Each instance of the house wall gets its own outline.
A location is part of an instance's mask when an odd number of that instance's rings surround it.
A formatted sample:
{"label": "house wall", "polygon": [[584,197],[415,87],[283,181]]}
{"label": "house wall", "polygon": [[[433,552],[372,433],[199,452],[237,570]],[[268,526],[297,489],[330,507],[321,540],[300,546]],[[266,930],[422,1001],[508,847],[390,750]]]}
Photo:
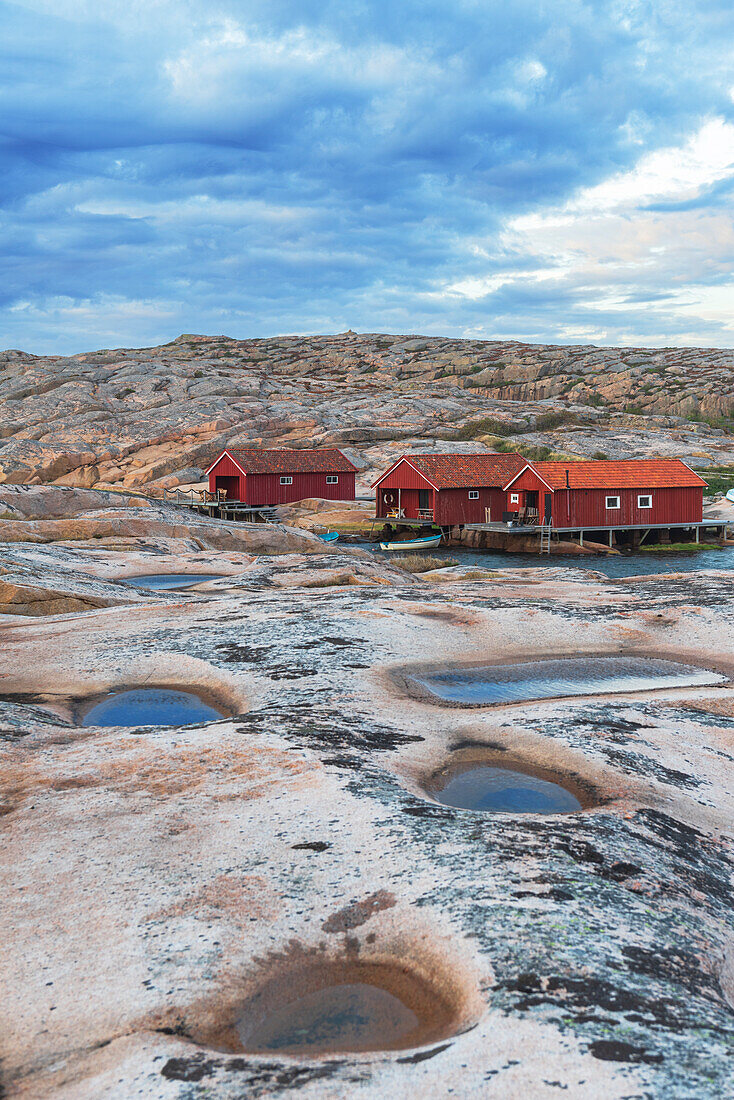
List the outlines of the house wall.
{"label": "house wall", "polygon": [[[376,517],[385,517],[392,511],[398,507],[398,499],[405,518],[417,519],[420,502],[420,490],[416,488],[404,488],[378,487],[376,495]],[[434,502],[437,495],[433,489],[427,483],[422,487],[428,494],[428,508],[434,510]]]}
{"label": "house wall", "polygon": [[[295,473],[291,475],[278,474],[249,474],[247,480],[248,504],[255,506],[285,504],[313,497],[331,500],[355,500],[355,472],[339,472],[330,476],[338,476],[338,484],[326,484],[327,473]],[[292,485],[280,485],[280,476],[293,476]]]}
{"label": "house wall", "polygon": [[438,500],[434,521],[443,526],[456,525],[471,523],[484,523],[486,519],[486,508],[490,509],[491,521],[501,521],[505,505],[505,493],[499,488],[478,488],[479,500],[471,500],[468,495],[469,488],[460,489],[443,489],[437,494]]}
{"label": "house wall", "polygon": [[501,488],[476,487],[474,491],[479,491],[479,499],[469,500],[470,488],[434,490],[430,482],[407,462],[402,461],[376,486],[376,517],[385,517],[389,511],[397,507],[399,489],[400,493],[400,506],[406,518],[417,519],[419,504],[419,490],[429,492],[429,507],[433,509],[434,521],[443,526],[450,526],[471,523],[482,523],[486,521],[486,508],[490,509],[491,519],[500,521],[505,507],[505,495]]}
{"label": "house wall", "polygon": [[[636,489],[608,490],[591,489],[585,490],[555,490],[553,506],[553,522],[555,526],[577,526],[587,528],[637,526],[648,524],[681,524],[702,522],[703,487],[670,487],[653,489],[641,487]],[[652,509],[640,509],[637,504],[638,496],[647,494],[652,497]],[[620,509],[606,509],[605,497],[618,494],[620,501]]]}
{"label": "house wall", "polygon": [[[503,494],[504,502],[504,509],[508,512],[516,512],[525,507],[528,492],[534,492],[538,494],[537,506],[541,523],[545,514],[545,494],[549,492],[548,488],[533,470],[527,470],[511,484],[510,490]],[[555,494],[551,500],[552,514],[552,521],[555,526],[559,523],[553,510],[555,506]],[[511,503],[512,495],[516,495],[520,498],[516,503]]]}
{"label": "house wall", "polygon": [[[611,527],[641,526],[647,524],[683,525],[702,521],[703,486],[650,488],[641,486],[633,489],[555,489],[552,502],[552,520],[555,527],[573,527],[590,530]],[[527,491],[538,491],[541,517],[544,509],[544,494],[549,491],[540,478],[531,470],[526,470],[512,485],[506,495],[507,511],[523,507]],[[652,509],[640,509],[637,505],[638,495],[652,495]],[[606,496],[620,496],[620,509],[605,509]],[[518,493],[520,497],[519,505],[509,503],[511,493]]]}
{"label": "house wall", "polygon": [[[213,493],[216,491],[216,480],[217,476],[233,477],[238,479],[239,486],[239,490],[235,498],[240,501],[246,501],[246,478],[230,457],[225,454],[219,460],[211,470],[209,474],[209,491]],[[230,495],[228,492],[228,498],[231,499]]]}
{"label": "house wall", "polygon": [[430,482],[407,462],[403,460],[380,482],[377,488],[393,489],[421,489],[432,488]]}
{"label": "house wall", "polygon": [[396,508],[398,503],[398,490],[400,490],[400,506],[406,518],[417,518],[420,490],[426,491],[429,495],[429,507],[433,509],[436,494],[431,483],[406,462],[402,461],[376,488],[376,518],[387,516],[388,512]]}
{"label": "house wall", "polygon": [[281,474],[256,474],[244,475],[230,457],[224,454],[209,472],[209,488],[211,492],[216,492],[216,477],[237,477],[239,486],[238,501],[255,506],[285,504],[312,497],[334,500],[355,500],[355,472],[340,472],[328,476],[338,476],[338,482],[334,485],[326,483],[327,473],[294,473],[292,485],[280,485]]}

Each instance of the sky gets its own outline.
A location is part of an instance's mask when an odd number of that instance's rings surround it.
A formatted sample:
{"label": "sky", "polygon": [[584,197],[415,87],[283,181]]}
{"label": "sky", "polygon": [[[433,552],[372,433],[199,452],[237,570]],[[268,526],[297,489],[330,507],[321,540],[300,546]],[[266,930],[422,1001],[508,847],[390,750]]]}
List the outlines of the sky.
{"label": "sky", "polygon": [[162,343],[185,331],[246,337],[348,330],[581,344],[734,346],[734,6],[730,0],[190,0],[0,0],[0,346],[47,354]]}

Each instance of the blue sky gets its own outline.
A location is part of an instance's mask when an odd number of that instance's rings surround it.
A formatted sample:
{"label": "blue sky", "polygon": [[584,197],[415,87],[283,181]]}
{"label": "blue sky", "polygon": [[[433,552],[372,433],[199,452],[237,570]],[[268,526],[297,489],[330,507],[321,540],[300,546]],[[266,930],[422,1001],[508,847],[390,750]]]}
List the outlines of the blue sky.
{"label": "blue sky", "polygon": [[44,353],[163,342],[183,331],[248,336],[293,332],[388,331],[554,342],[734,346],[734,7],[729,0],[296,0],[0,0],[0,147],[2,155],[0,345]]}

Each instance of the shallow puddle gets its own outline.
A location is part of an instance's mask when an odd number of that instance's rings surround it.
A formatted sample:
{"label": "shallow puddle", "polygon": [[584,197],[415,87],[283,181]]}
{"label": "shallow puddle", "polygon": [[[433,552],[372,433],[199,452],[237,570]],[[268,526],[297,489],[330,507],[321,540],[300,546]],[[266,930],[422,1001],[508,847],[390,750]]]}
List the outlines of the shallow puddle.
{"label": "shallow puddle", "polygon": [[165,688],[140,688],[111,693],[95,704],[83,714],[80,724],[84,726],[176,726],[209,721],[222,717],[222,712],[205,703],[193,693]]}
{"label": "shallow puddle", "polygon": [[237,1048],[248,1053],[274,1052],[312,1055],[331,1052],[358,1052],[397,1049],[419,1045],[451,1033],[454,1025],[454,1010],[424,979],[398,965],[344,962],[315,965],[271,983],[245,1004],[233,1027]]}
{"label": "shallow puddle", "polygon": [[341,984],[309,993],[274,1012],[261,1025],[250,1032],[246,1020],[238,1024],[237,1031],[249,1050],[261,1051],[355,1051],[384,1048],[402,1040],[419,1026],[419,1020],[416,1014],[394,995],[375,986],[361,982]]}
{"label": "shallow puddle", "polygon": [[175,590],[190,587],[208,581],[219,579],[223,575],[215,574],[158,574],[154,575],[146,575],[124,578],[123,583],[136,587],[157,591]]}
{"label": "shallow puddle", "polygon": [[432,794],[437,801],[445,805],[477,811],[501,813],[539,813],[543,814],[572,813],[582,809],[582,804],[574,794],[557,783],[523,772],[507,768],[469,764],[456,769],[450,769],[436,777],[432,785]]}
{"label": "shallow puddle", "polygon": [[568,658],[502,665],[457,669],[410,678],[412,683],[438,700],[469,705],[481,705],[580,695],[642,691],[675,687],[714,685],[725,682],[726,676],[703,669],[663,660],[612,656],[580,659]]}

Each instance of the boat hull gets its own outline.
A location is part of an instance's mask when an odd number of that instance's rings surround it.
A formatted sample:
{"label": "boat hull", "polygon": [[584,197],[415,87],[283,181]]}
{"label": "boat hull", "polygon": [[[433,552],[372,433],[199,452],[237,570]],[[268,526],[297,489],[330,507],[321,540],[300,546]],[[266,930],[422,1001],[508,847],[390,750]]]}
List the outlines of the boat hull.
{"label": "boat hull", "polygon": [[436,547],[441,543],[442,535],[425,538],[391,542],[380,542],[380,546],[382,550],[393,551],[402,551],[421,550]]}

